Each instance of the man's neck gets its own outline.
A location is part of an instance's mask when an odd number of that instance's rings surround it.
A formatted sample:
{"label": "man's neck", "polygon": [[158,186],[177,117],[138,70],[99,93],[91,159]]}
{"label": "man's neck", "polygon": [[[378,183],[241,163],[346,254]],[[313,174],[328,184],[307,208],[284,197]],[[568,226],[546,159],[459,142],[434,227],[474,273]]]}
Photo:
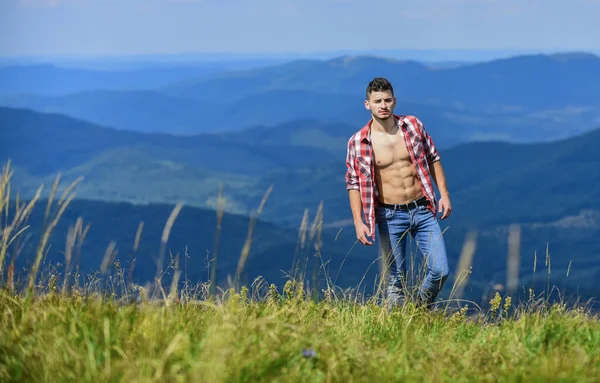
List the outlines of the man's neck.
{"label": "man's neck", "polygon": [[383,120],[378,119],[373,117],[371,127],[372,131],[385,133],[389,134],[393,134],[397,133],[398,129],[397,121],[394,116],[390,116],[390,118]]}

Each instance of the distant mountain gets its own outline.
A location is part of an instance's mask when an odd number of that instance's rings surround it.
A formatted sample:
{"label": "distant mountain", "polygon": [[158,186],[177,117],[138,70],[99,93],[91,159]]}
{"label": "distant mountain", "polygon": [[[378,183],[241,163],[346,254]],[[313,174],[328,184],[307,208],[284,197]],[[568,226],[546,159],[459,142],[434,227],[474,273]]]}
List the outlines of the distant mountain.
{"label": "distant mountain", "polygon": [[188,78],[200,78],[221,71],[214,68],[187,66],[175,66],[116,71],[68,68],[47,64],[36,64],[34,65],[22,65],[0,66],[0,94],[25,94],[48,95],[59,95],[90,90],[144,90],[162,87],[174,82],[182,81]]}
{"label": "distant mountain", "polygon": [[600,57],[590,54],[563,55],[542,55],[520,56],[461,66],[453,69],[433,71],[414,77],[408,87],[411,92],[400,94],[401,99],[439,104],[447,107],[462,108],[472,111],[477,110],[485,112],[520,111],[568,110],[570,108],[583,108],[596,109],[600,102]]}
{"label": "distant mountain", "polygon": [[27,110],[0,107],[0,147],[4,156],[12,157],[16,163],[24,163],[33,174],[41,174],[65,170],[81,164],[110,149],[121,148],[130,148],[142,150],[154,157],[189,164],[200,168],[220,172],[237,172],[247,174],[262,174],[266,171],[281,167],[297,166],[306,163],[306,157],[319,161],[333,158],[331,152],[315,146],[311,147],[290,143],[275,142],[271,145],[257,146],[229,139],[227,135],[198,135],[190,137],[184,137],[162,134],[144,134],[136,132],[122,131],[85,122],[61,115],[40,113]]}
{"label": "distant mountain", "polygon": [[88,91],[60,96],[50,97],[21,95],[17,96],[0,96],[0,104],[6,106],[17,108],[25,108],[47,113],[57,113],[62,114],[93,123],[125,130],[151,133],[188,134],[195,134],[215,130],[213,113],[220,115],[220,104],[212,105],[178,97],[174,97],[148,90],[137,90],[135,91]]}
{"label": "distant mountain", "polygon": [[301,90],[329,94],[344,94],[357,96],[364,101],[364,91],[367,84],[374,76],[389,76],[397,85],[400,90],[404,81],[427,72],[427,66],[416,62],[388,59],[365,56],[344,57],[328,60],[296,60],[289,63],[242,71],[233,71],[197,80],[187,80],[162,88],[162,91],[175,95],[203,101],[214,100],[215,95],[227,95],[235,99],[242,99],[253,95],[275,90]]}
{"label": "distant mountain", "polygon": [[305,60],[279,65],[250,70],[229,72],[196,81],[189,80],[163,88],[171,94],[208,102],[216,94],[228,93],[237,99],[265,91],[288,89],[354,95],[364,98],[365,88],[371,79],[378,76],[387,77],[395,87],[398,99],[403,101],[419,103],[430,103],[446,107],[486,112],[524,111],[576,107],[595,107],[600,99],[600,57],[590,54],[581,54],[563,55],[527,55],[444,68],[431,68],[415,62],[363,56],[338,58],[329,60]]}
{"label": "distant mountain", "polygon": [[[258,125],[272,126],[300,119],[313,119],[341,121],[363,120],[368,119],[368,115],[360,100],[347,96],[318,94],[304,91],[291,91],[284,90],[258,94],[236,102],[216,96],[211,102],[201,102],[151,91],[90,91],[55,97],[23,96],[0,96],[0,105],[16,108],[25,108],[43,112],[59,113],[90,122],[119,129],[149,133],[163,133],[179,135],[193,135],[210,132],[237,131]],[[324,104],[330,104],[331,108],[323,109]]]}
{"label": "distant mountain", "polygon": [[[234,71],[195,81],[188,80],[162,89],[169,94],[206,101],[213,99],[215,94],[228,94],[239,100],[272,91],[283,90],[308,91],[318,93],[348,95],[362,102],[367,84],[373,77],[380,76],[389,78],[394,86],[400,110],[404,104],[439,106],[438,116],[443,115],[447,121],[453,117],[462,124],[478,126],[480,130],[468,136],[478,140],[501,139],[511,141],[528,141],[517,134],[528,135],[532,130],[543,129],[548,139],[557,139],[580,133],[600,124],[600,57],[590,54],[527,55],[457,66],[431,67],[415,62],[363,56],[338,58],[329,60],[306,60],[245,71]],[[489,124],[505,125],[505,129],[490,128]],[[545,136],[539,133],[534,140],[539,141]],[[427,113],[425,121],[436,117]],[[398,113],[414,113],[408,110]]]}
{"label": "distant mountain", "polygon": [[272,145],[292,145],[296,146],[320,148],[330,152],[337,156],[345,156],[346,147],[348,139],[359,127],[347,123],[331,121],[332,122],[326,122],[322,120],[306,118],[293,121],[275,126],[266,126],[257,124],[256,126],[235,132],[230,132],[214,133],[213,136],[218,137],[227,142],[241,144],[257,146]]}
{"label": "distant mountain", "polygon": [[[244,70],[221,70],[187,67],[162,67],[124,71],[96,71],[63,68],[49,65],[0,67],[0,105],[61,113],[91,122],[129,130],[178,134],[192,134],[210,131],[237,130],[257,125],[271,126],[299,119],[320,119],[357,125],[368,116],[362,107],[366,84],[375,76],[387,76],[394,84],[399,102],[398,113],[420,114],[425,121],[439,120],[445,125],[460,124],[465,129],[445,129],[470,140],[483,140],[500,138],[511,141],[529,141],[526,136],[531,133],[533,140],[565,138],[596,126],[600,121],[600,57],[590,54],[563,54],[559,55],[529,55],[456,66],[434,67],[416,62],[366,56],[348,56],[325,60],[299,60]],[[64,97],[39,97],[49,95]]]}
{"label": "distant mountain", "polygon": [[[534,222],[556,220],[569,215],[576,215],[581,211],[600,208],[600,172],[596,171],[600,163],[600,153],[594,148],[600,144],[600,128],[570,139],[541,144],[505,145],[501,143],[458,146],[446,152],[446,162],[452,165],[449,169],[449,176],[454,180],[455,198],[464,201],[462,216],[474,223],[491,224],[511,221],[526,222]],[[495,214],[488,216],[479,209],[484,206]],[[468,161],[469,158],[486,159],[479,161]]]}
{"label": "distant mountain", "polygon": [[[297,121],[311,120],[320,125],[345,125],[349,127],[342,136],[347,138],[369,120],[370,115],[364,107],[362,97],[300,90],[272,90],[233,101],[228,98],[216,97],[209,101],[202,102],[152,91],[91,91],[53,97],[29,96],[0,96],[0,105],[16,108],[25,108],[47,113],[63,114],[82,120],[119,129],[148,133],[164,133],[172,135],[195,135],[203,133],[225,133],[230,140],[236,140],[236,135],[248,136],[244,131],[250,129],[258,135],[263,128],[281,130],[283,126],[294,126]],[[436,106],[400,101],[396,109],[396,113],[417,115],[436,138],[436,144],[446,147],[467,141],[497,139],[520,142],[541,141],[567,137],[587,130],[594,117],[594,112],[575,111],[571,114],[551,113],[524,114],[520,113],[488,114],[468,112]],[[319,146],[319,137],[318,133],[310,137],[306,137],[307,141],[311,139]]]}

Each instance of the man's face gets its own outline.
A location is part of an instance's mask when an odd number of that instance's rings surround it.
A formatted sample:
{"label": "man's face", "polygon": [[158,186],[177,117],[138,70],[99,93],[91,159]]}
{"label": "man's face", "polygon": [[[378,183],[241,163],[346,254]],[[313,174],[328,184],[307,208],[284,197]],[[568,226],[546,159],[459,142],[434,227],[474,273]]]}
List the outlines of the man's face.
{"label": "man's face", "polygon": [[365,106],[367,110],[370,110],[373,116],[378,119],[385,120],[389,118],[393,115],[394,108],[396,103],[396,99],[393,96],[391,91],[379,91],[371,93],[369,99],[365,100]]}

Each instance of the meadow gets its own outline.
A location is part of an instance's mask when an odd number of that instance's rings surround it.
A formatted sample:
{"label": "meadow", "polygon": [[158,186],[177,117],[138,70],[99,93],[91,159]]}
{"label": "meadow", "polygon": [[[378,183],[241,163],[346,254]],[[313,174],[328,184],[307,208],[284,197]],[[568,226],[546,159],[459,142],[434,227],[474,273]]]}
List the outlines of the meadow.
{"label": "meadow", "polygon": [[[76,225],[65,240],[65,263],[51,268],[41,268],[49,239],[62,213],[74,197],[74,182],[61,196],[55,195],[56,183],[45,208],[48,214],[31,268],[23,278],[14,267],[20,240],[28,228],[27,220],[40,195],[22,203],[10,191],[11,170],[5,166],[0,183],[0,278],[0,381],[13,382],[91,381],[166,382],[255,382],[259,381],[344,382],[456,381],[477,382],[594,382],[600,375],[600,317],[584,303],[576,304],[548,300],[548,291],[538,293],[529,289],[527,299],[513,302],[511,295],[496,293],[486,309],[457,298],[443,301],[431,309],[415,306],[410,299],[403,307],[388,308],[381,294],[366,296],[328,284],[318,295],[293,278],[281,290],[261,278],[245,286],[234,281],[228,288],[212,283],[183,281],[176,261],[171,260],[172,281],[164,287],[162,281],[163,271],[159,266],[154,284],[139,286],[131,282],[109,248],[97,274],[80,276],[71,263],[84,227]],[[166,223],[161,244],[165,245],[178,211],[178,204]],[[248,253],[240,255],[239,272],[243,267]],[[466,277],[447,287],[457,290]],[[14,212],[9,201],[16,198]]]}

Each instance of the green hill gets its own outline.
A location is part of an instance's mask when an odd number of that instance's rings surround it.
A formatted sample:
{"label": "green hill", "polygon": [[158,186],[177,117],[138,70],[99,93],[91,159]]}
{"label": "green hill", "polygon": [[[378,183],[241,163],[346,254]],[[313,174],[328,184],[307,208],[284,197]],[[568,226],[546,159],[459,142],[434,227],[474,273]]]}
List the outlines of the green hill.
{"label": "green hill", "polygon": [[[272,169],[299,165],[306,162],[307,156],[319,161],[333,158],[330,150],[320,149],[322,141],[310,146],[289,140],[285,142],[276,139],[269,144],[258,145],[239,139],[237,134],[212,135],[208,134],[183,137],[164,134],[147,134],[119,130],[85,122],[58,114],[40,113],[27,110],[0,107],[0,134],[2,138],[1,145],[3,155],[14,159],[16,164],[21,164],[31,172],[37,174],[66,170],[79,165],[110,149],[119,148],[135,148],[155,157],[184,163],[213,171],[249,174],[261,174]],[[312,128],[304,125],[297,126],[287,125],[291,134],[301,133]],[[326,130],[329,125],[320,124],[319,129]]]}
{"label": "green hill", "polygon": [[[448,175],[455,186],[454,198],[464,202],[461,206],[462,211],[461,215],[476,223],[491,224],[511,221],[530,222],[555,220],[568,215],[577,215],[580,210],[600,208],[600,172],[596,171],[600,163],[600,153],[593,148],[600,143],[600,129],[570,139],[541,144],[507,145],[500,143],[490,143],[482,145],[461,145],[445,152],[445,161],[448,165]],[[495,214],[491,215],[481,213],[482,206]]]}

